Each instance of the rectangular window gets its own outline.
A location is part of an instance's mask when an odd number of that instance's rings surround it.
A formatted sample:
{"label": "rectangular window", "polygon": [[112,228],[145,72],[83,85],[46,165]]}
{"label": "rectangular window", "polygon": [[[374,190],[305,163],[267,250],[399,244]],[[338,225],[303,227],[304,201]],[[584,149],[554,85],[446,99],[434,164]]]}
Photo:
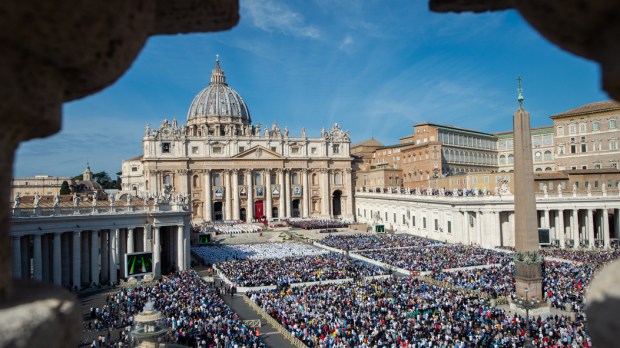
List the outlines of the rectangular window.
{"label": "rectangular window", "polygon": [[340,149],[340,146],[338,144],[334,144],[332,147],[333,152],[334,154],[338,154]]}
{"label": "rectangular window", "polygon": [[450,233],[452,232],[451,227],[451,221],[447,221],[447,232]]}
{"label": "rectangular window", "polygon": [[610,120],[609,121],[608,128],[611,129],[615,129],[616,127],[616,119],[612,119]]}
{"label": "rectangular window", "polygon": [[581,144],[581,152],[583,153],[587,152],[587,144]]}
{"label": "rectangular window", "polygon": [[596,122],[596,121],[592,123],[592,131],[598,131],[600,130],[600,126],[599,122]]}
{"label": "rectangular window", "polygon": [[548,146],[553,145],[553,138],[552,134],[547,134],[543,135],[543,144],[544,146]]}
{"label": "rectangular window", "polygon": [[439,229],[438,219],[434,219],[434,230],[436,231],[440,230]]}
{"label": "rectangular window", "polygon": [[489,177],[488,176],[484,176],[483,179],[484,179],[484,183],[489,183]]}
{"label": "rectangular window", "polygon": [[214,146],[213,149],[213,153],[216,154],[221,154],[222,152],[222,147],[220,146]]}
{"label": "rectangular window", "polygon": [[571,144],[570,149],[571,149],[570,152],[571,154],[575,154],[576,152],[576,146],[575,144]]}
{"label": "rectangular window", "polygon": [[558,126],[557,129],[557,135],[559,136],[563,136],[564,134],[564,127],[562,126]]}
{"label": "rectangular window", "polygon": [[609,140],[609,149],[612,150],[617,150],[618,148],[618,140]]}
{"label": "rectangular window", "polygon": [[277,147],[273,146],[270,148],[272,152],[277,152]]}
{"label": "rectangular window", "polygon": [[194,154],[198,154],[198,149],[199,151],[198,147],[195,146],[191,148],[191,153]]}
{"label": "rectangular window", "polygon": [[291,149],[291,153],[294,154],[298,154],[299,152],[299,147],[292,147]]}
{"label": "rectangular window", "polygon": [[540,135],[537,135],[532,137],[532,145],[535,147],[540,147],[542,144],[542,140]]}
{"label": "rectangular window", "polygon": [[422,220],[423,225],[422,223],[424,229],[426,229],[426,217],[423,217],[423,222]]}
{"label": "rectangular window", "polygon": [[[138,167],[132,167],[131,170],[133,172],[137,172],[138,171]],[[27,183],[26,184],[27,186]]]}
{"label": "rectangular window", "polygon": [[414,216],[412,216],[412,226],[415,227],[416,225],[416,217]]}
{"label": "rectangular window", "polygon": [[396,213],[394,213],[393,216],[393,222],[396,223]]}
{"label": "rectangular window", "polygon": [[579,128],[579,132],[581,133],[585,133],[586,131],[586,124],[584,123],[580,123]]}
{"label": "rectangular window", "polygon": [[[312,147],[311,150],[311,154],[317,154],[317,149],[316,147]],[[373,156],[374,158],[374,153]]]}
{"label": "rectangular window", "polygon": [[366,209],[364,209],[364,218],[366,218]]}
{"label": "rectangular window", "polygon": [[389,213],[385,212],[385,220],[387,223],[388,219],[388,214]]}
{"label": "rectangular window", "polygon": [[594,182],[594,187],[597,188],[599,187],[599,183],[596,179]]}
{"label": "rectangular window", "polygon": [[245,151],[245,147],[241,146],[240,145],[238,152],[240,153]]}

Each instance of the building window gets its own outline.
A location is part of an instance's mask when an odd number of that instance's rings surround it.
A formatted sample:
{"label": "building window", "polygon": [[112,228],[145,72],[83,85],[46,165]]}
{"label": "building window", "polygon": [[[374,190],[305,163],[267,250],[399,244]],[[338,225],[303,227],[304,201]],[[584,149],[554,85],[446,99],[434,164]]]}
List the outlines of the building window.
{"label": "building window", "polygon": [[575,154],[576,152],[576,146],[575,144],[571,144],[570,147],[570,152],[571,154]]}
{"label": "building window", "polygon": [[277,180],[276,178],[276,174],[271,174],[270,177],[270,183],[273,185],[275,185]]}
{"label": "building window", "polygon": [[540,147],[542,145],[542,141],[541,136],[537,135],[532,137],[532,145],[535,147]]}
{"label": "building window", "polygon": [[576,132],[576,125],[574,124],[570,124],[569,127],[569,134],[575,134]]}
{"label": "building window", "polygon": [[245,175],[238,175],[237,181],[238,179],[238,185],[245,185]]}
{"label": "building window", "polygon": [[618,140],[614,140],[616,139],[612,140],[609,140],[609,149],[612,150],[617,150],[618,148]]}
{"label": "building window", "polygon": [[212,151],[213,151],[214,154],[221,154],[222,152],[222,147],[220,146],[214,146]]}
{"label": "building window", "polygon": [[[312,147],[311,150],[311,154],[317,154],[317,149],[316,147]],[[374,153],[373,156],[374,158]]]}
{"label": "building window", "polygon": [[273,146],[270,148],[272,152],[277,152],[277,147]]}
{"label": "building window", "polygon": [[239,146],[238,152],[240,153],[245,151],[245,147],[243,146]]}
{"label": "building window", "polygon": [[564,134],[564,127],[562,126],[558,126],[557,129],[557,135],[559,136],[563,136]]}
{"label": "building window", "polygon": [[593,147],[593,151],[601,151],[602,147],[602,141],[600,140],[596,140],[595,142],[594,140]]}
{"label": "building window", "polygon": [[170,185],[171,181],[170,179],[170,175],[167,174],[163,176],[163,184],[166,185]]}
{"label": "building window", "polygon": [[586,128],[586,124],[584,123],[580,123],[579,126],[579,132],[582,133],[586,133],[587,129]]}
{"label": "building window", "polygon": [[582,145],[581,143],[581,152],[583,153],[587,152],[587,144],[583,143]]}
{"label": "building window", "polygon": [[294,154],[299,154],[299,147],[292,147],[291,149],[291,153]]}
{"label": "building window", "polygon": [[592,124],[592,131],[599,131],[600,129],[600,123],[598,121],[594,121]]}
{"label": "building window", "polygon": [[565,146],[562,145],[558,146],[558,153],[559,155],[563,155],[565,152],[564,147]]}
{"label": "building window", "polygon": [[543,135],[543,145],[545,146],[549,146],[553,145],[553,138],[552,134],[547,134]]}
{"label": "building window", "polygon": [[543,157],[544,161],[551,161],[553,159],[552,156],[552,152],[548,150],[544,152],[544,156]]}
{"label": "building window", "polygon": [[195,146],[191,148],[191,153],[194,154],[198,154],[199,149],[197,149],[199,148]]}
{"label": "building window", "polygon": [[[131,170],[133,172],[137,172],[138,171],[138,167],[132,167]],[[26,184],[27,185],[28,185],[27,181]]]}
{"label": "building window", "polygon": [[416,217],[414,216],[412,216],[412,226],[415,227],[416,225]]}
{"label": "building window", "polygon": [[447,233],[451,233],[452,232],[451,227],[451,221],[447,221]]}
{"label": "building window", "polygon": [[299,185],[299,174],[295,172],[294,171],[291,175],[292,184],[295,185]]}
{"label": "building window", "polygon": [[213,176],[213,186],[221,186],[221,174],[217,173],[214,173]]}
{"label": "building window", "polygon": [[612,119],[610,120],[609,121],[608,128],[611,129],[615,129],[616,127],[616,119]]}
{"label": "building window", "polygon": [[166,143],[162,143],[162,153],[170,153],[170,143],[168,142],[164,142]]}
{"label": "building window", "polygon": [[536,151],[534,155],[534,161],[537,162],[541,162],[542,160],[542,153],[540,151]]}
{"label": "building window", "polygon": [[198,175],[194,175],[192,178],[192,184],[193,188],[198,188],[200,185],[200,180]]}
{"label": "building window", "polygon": [[425,230],[426,228],[426,217],[423,217],[422,225],[424,226],[422,226]]}
{"label": "building window", "polygon": [[334,175],[334,184],[337,185],[342,185],[342,174],[340,172],[336,172]]}
{"label": "building window", "polygon": [[333,146],[332,144],[332,149],[334,154],[339,154],[340,146],[338,144],[334,144]]}
{"label": "building window", "polygon": [[254,173],[253,176],[253,184],[256,185],[261,185],[262,183],[262,178],[261,173]]}
{"label": "building window", "polygon": [[502,165],[506,164],[506,156],[504,155],[500,155],[499,158],[499,164]]}

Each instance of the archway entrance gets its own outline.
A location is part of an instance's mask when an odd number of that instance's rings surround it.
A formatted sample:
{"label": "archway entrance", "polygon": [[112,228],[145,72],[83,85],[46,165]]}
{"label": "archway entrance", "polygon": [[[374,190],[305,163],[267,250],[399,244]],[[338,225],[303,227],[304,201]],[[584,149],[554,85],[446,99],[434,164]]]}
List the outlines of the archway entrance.
{"label": "archway entrance", "polygon": [[255,201],[254,206],[254,215],[255,219],[260,219],[264,216],[263,201],[261,200],[257,201]]}
{"label": "archway entrance", "polygon": [[276,207],[272,207],[272,216],[273,218],[277,218],[279,217],[278,214],[278,208]]}
{"label": "archway entrance", "polygon": [[332,205],[332,215],[335,217],[342,215],[341,210],[341,199],[342,193],[340,190],[336,190],[333,194]]}
{"label": "archway entrance", "polygon": [[246,221],[247,215],[246,208],[241,208],[240,211],[240,220],[245,221]]}
{"label": "archway entrance", "polygon": [[215,202],[213,205],[213,211],[214,209],[213,215],[213,219],[214,221],[223,220],[223,203],[221,202]]}
{"label": "archway entrance", "polygon": [[292,212],[291,217],[300,217],[300,200],[298,199],[294,199],[292,202]]}

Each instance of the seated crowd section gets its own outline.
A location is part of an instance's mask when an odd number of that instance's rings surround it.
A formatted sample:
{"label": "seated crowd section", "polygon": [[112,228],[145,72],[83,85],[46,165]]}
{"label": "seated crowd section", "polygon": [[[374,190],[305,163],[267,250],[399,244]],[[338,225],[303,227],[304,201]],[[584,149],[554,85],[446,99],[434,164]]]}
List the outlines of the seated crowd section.
{"label": "seated crowd section", "polygon": [[321,219],[299,218],[288,218],[287,223],[292,227],[307,230],[320,229],[331,229],[344,228],[349,227],[350,223],[345,221],[340,220],[328,219]]}

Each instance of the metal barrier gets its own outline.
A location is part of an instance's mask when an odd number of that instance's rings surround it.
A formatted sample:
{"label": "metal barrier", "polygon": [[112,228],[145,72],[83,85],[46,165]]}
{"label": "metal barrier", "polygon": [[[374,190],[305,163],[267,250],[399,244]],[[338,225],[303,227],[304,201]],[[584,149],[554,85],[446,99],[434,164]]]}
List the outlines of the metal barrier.
{"label": "metal barrier", "polygon": [[262,324],[260,319],[252,319],[248,320],[245,320],[243,321],[246,326],[250,328],[261,328]]}
{"label": "metal barrier", "polygon": [[242,297],[245,302],[252,308],[264,319],[270,324],[290,342],[296,347],[301,348],[307,348],[307,346],[300,340],[294,336],[285,328],[278,322],[272,317],[262,309],[262,308],[252,301],[244,294]]}

